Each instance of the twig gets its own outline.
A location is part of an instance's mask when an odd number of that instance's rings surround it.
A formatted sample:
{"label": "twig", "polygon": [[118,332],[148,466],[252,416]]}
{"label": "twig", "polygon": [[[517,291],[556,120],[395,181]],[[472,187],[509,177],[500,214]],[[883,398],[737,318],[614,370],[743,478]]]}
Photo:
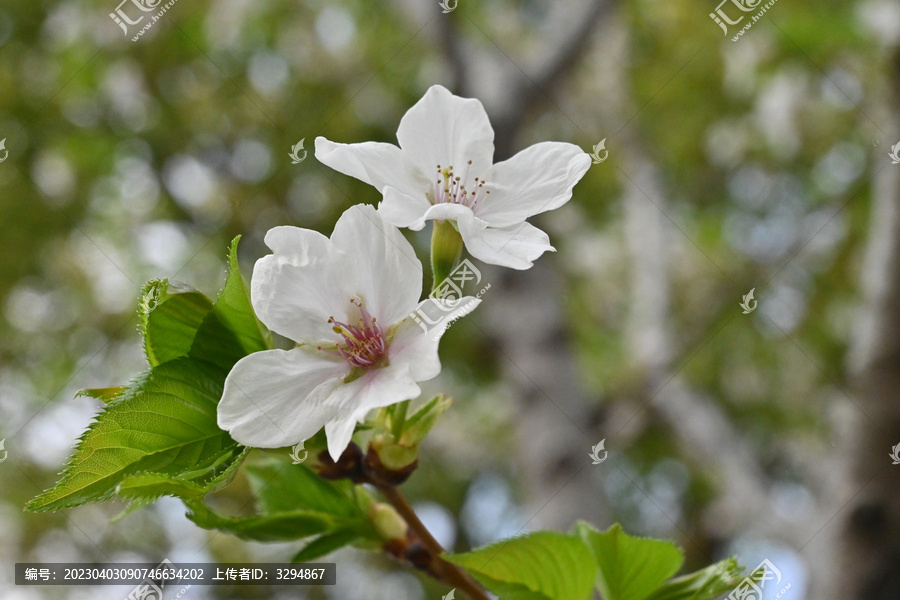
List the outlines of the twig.
{"label": "twig", "polygon": [[467,595],[473,600],[491,600],[475,580],[463,569],[441,558],[445,551],[420,520],[403,494],[395,487],[381,487],[380,490],[387,500],[403,518],[420,539],[432,558],[429,568],[429,573],[436,578],[455,587]]}

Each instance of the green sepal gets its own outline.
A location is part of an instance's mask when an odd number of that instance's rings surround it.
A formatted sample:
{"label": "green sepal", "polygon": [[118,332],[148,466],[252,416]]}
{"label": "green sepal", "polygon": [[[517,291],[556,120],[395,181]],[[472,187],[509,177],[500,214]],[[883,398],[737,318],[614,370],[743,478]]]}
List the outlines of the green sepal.
{"label": "green sepal", "polygon": [[453,221],[443,220],[435,220],[433,224],[431,251],[431,259],[433,276],[432,291],[436,290],[444,280],[449,277],[461,257],[463,246],[463,240]]}

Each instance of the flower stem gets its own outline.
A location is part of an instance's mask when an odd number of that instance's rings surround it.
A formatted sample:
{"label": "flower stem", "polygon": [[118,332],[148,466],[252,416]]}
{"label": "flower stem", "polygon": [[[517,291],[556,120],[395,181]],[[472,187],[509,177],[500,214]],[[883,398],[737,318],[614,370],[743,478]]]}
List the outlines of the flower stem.
{"label": "flower stem", "polygon": [[432,556],[432,561],[427,572],[437,579],[455,587],[467,595],[472,600],[490,600],[488,596],[475,580],[463,569],[441,558],[445,551],[420,520],[403,494],[395,487],[381,487],[380,490],[386,499],[403,518],[419,538]]}

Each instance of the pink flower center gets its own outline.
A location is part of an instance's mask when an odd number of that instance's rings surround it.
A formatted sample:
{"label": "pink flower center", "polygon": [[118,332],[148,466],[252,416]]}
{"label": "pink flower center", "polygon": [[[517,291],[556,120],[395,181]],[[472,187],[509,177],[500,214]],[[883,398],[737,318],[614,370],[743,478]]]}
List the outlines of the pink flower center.
{"label": "pink flower center", "polygon": [[469,183],[469,172],[473,161],[469,160],[462,176],[455,175],[453,165],[443,168],[437,164],[438,177],[435,182],[433,192],[433,204],[447,203],[460,204],[468,207],[474,212],[477,206],[490,191],[483,188],[486,180],[475,177],[473,183]]}
{"label": "pink flower center", "polygon": [[[387,347],[384,331],[376,322],[376,318],[367,311],[361,302],[355,299],[350,299],[351,303],[359,309],[360,317],[356,325],[339,322],[332,317],[327,321],[333,325],[333,330],[342,336],[344,343],[338,343],[335,349],[325,349],[334,352],[345,359],[353,367],[361,368],[380,367],[385,366]],[[324,349],[320,346],[320,350]]]}

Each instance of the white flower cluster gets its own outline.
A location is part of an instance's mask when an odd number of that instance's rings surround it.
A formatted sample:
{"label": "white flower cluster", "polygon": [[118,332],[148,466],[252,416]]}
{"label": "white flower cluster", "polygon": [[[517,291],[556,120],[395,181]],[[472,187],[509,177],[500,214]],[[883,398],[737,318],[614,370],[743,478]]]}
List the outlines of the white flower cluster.
{"label": "white flower cluster", "polygon": [[[591,164],[590,156],[573,144],[551,142],[535,144],[501,163],[493,164],[494,133],[481,102],[456,96],[436,85],[402,117],[397,134],[399,146],[382,143],[341,144],[317,137],[315,157],[331,168],[375,186],[383,196],[378,208],[356,204],[341,215],[330,239],[313,230],[276,226],[264,238],[273,253],[257,261],[251,279],[251,300],[258,317],[270,329],[297,342],[295,349],[257,352],[239,361],[228,376],[218,411],[218,424],[243,445],[267,448],[285,447],[307,440],[325,426],[329,455],[337,461],[351,440],[355,427],[370,411],[420,396],[419,382],[436,377],[441,369],[437,348],[443,328],[435,335],[416,325],[410,316],[433,297],[421,301],[423,267],[398,227],[420,230],[428,220],[451,221],[472,256],[490,264],[525,270],[551,246],[547,234],[526,222],[526,218],[562,206]],[[446,306],[447,323],[471,311],[481,300],[467,297]]]}

